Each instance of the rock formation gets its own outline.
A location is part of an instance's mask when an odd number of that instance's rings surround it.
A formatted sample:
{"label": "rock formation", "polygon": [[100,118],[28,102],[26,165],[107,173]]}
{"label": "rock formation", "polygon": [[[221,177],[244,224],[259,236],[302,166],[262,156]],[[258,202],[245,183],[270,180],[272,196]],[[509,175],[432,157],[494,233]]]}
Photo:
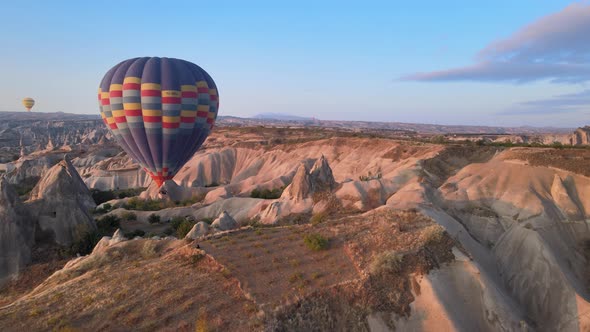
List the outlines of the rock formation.
{"label": "rock formation", "polygon": [[211,227],[215,228],[222,231],[230,230],[238,227],[238,223],[225,211],[223,211],[220,215],[211,225]]}
{"label": "rock formation", "polygon": [[281,196],[281,198],[294,200],[297,201],[303,200],[309,196],[312,190],[312,186],[309,172],[307,167],[305,163],[301,163],[297,169],[297,170],[290,185],[286,187]]}
{"label": "rock formation", "polygon": [[30,216],[21,202],[17,194],[4,178],[0,176],[0,284],[8,277],[16,273],[30,262],[31,254],[31,249],[34,239],[34,224]]}
{"label": "rock formation", "polygon": [[194,225],[185,238],[190,239],[197,239],[205,235],[210,232],[210,225],[202,221]]}
{"label": "rock formation", "polygon": [[332,170],[323,154],[314,164],[310,170],[308,170],[307,166],[303,161],[299,166],[291,183],[284,191],[281,198],[299,201],[309,197],[316,192],[331,191],[335,189],[337,185],[333,175]]}
{"label": "rock formation", "polygon": [[327,191],[331,191],[335,189],[337,185],[333,175],[332,170],[323,154],[322,156],[316,161],[311,170],[310,175],[313,192]]}
{"label": "rock formation", "polygon": [[85,232],[95,229],[96,226],[89,211],[96,207],[90,192],[73,166],[68,160],[64,159],[50,169],[46,173],[32,190],[28,204],[32,212],[37,218],[42,231],[52,233],[56,243],[64,245],[69,245]]}
{"label": "rock formation", "polygon": [[579,128],[571,135],[570,140],[570,145],[590,145],[590,126],[586,126],[584,127]]}

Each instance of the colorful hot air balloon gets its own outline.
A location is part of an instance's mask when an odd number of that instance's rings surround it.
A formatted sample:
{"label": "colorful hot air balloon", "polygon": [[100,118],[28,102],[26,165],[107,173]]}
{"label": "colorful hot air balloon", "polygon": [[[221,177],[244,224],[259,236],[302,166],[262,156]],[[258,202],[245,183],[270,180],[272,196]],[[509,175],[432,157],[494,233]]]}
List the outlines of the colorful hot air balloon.
{"label": "colorful hot air balloon", "polygon": [[165,180],[171,179],[178,171],[193,155],[203,143],[212,129],[217,116],[219,102],[217,89],[213,80],[202,68],[188,61],[173,58],[143,57],[126,60],[116,65],[105,74],[98,91],[99,104],[103,120],[119,144],[135,161],[139,163],[160,187]]}
{"label": "colorful hot air balloon", "polygon": [[30,98],[31,97],[27,97],[22,100],[22,103],[27,110],[29,112],[30,112],[35,103],[34,99]]}

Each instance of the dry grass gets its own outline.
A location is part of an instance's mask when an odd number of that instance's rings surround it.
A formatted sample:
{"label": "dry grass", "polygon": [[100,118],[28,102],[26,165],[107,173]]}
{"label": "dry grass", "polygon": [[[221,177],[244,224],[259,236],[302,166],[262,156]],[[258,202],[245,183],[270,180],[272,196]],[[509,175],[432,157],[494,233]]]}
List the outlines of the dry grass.
{"label": "dry grass", "polygon": [[[91,256],[84,259],[73,267],[45,281],[40,288],[26,297],[16,305],[0,310],[0,331],[21,330],[58,330],[70,328],[85,330],[158,330],[165,327],[182,330],[194,330],[203,326],[203,320],[209,330],[229,330],[252,329],[259,324],[254,311],[243,309],[254,304],[244,296],[236,280],[226,275],[222,267],[212,259],[204,257],[201,252],[180,241],[135,240],[111,248],[95,257]],[[144,248],[150,248],[151,258],[144,258]],[[232,320],[226,318],[225,310],[232,313]],[[157,242],[157,246],[147,244]]]}
{"label": "dry grass", "polygon": [[[314,225],[306,224],[267,228],[246,229],[198,242],[204,252],[193,247],[197,242],[187,243],[181,240],[132,240],[109,247],[98,254],[81,259],[69,268],[51,277],[19,303],[0,310],[0,330],[51,330],[70,329],[97,330],[155,330],[208,331],[277,329],[282,330],[355,330],[366,324],[366,315],[372,311],[389,312],[406,315],[412,300],[410,274],[424,273],[452,257],[451,248],[453,243],[439,226],[416,211],[378,213],[367,216],[331,217],[330,221]],[[308,249],[303,239],[312,233],[331,240],[327,250],[313,251]]]}

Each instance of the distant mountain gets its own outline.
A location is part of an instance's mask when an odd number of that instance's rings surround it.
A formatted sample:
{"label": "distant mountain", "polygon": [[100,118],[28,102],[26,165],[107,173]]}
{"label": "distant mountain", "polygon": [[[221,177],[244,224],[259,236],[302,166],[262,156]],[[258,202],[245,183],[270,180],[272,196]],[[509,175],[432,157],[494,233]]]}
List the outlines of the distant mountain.
{"label": "distant mountain", "polygon": [[11,120],[15,121],[30,120],[62,121],[81,120],[99,120],[100,116],[97,114],[78,114],[59,112],[46,113],[38,112],[26,112],[23,111],[19,112],[0,112],[0,121]]}
{"label": "distant mountain", "polygon": [[364,129],[379,130],[389,130],[404,131],[425,134],[495,134],[499,135],[516,134],[526,135],[535,134],[571,134],[576,128],[533,127],[532,126],[520,127],[496,127],[472,125],[441,125],[412,123],[390,122],[349,121],[339,120],[322,120],[281,114],[263,113],[250,118],[244,118],[233,116],[219,116],[215,125],[222,126],[226,125],[231,126],[239,125],[246,126],[272,125],[279,126],[291,126],[296,125],[351,130],[360,130]]}
{"label": "distant mountain", "polygon": [[262,113],[252,117],[252,118],[259,119],[270,119],[274,120],[291,121],[311,121],[315,119],[308,117],[304,117],[286,114],[276,113]]}

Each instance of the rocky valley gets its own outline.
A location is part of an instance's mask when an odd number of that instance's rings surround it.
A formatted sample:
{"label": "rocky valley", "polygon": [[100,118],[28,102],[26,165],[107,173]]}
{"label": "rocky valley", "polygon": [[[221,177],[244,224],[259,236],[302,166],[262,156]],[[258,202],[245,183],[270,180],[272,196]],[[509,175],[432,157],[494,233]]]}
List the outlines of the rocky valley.
{"label": "rocky valley", "polygon": [[160,187],[113,142],[100,120],[74,117],[65,119],[24,119],[5,116],[0,132],[1,167],[0,188],[0,331],[74,330],[363,331],[582,331],[590,329],[590,153],[587,127],[572,132],[488,132],[472,130],[426,131],[404,128],[324,128],[309,120],[251,124],[231,118],[222,119],[204,145],[173,178]]}

